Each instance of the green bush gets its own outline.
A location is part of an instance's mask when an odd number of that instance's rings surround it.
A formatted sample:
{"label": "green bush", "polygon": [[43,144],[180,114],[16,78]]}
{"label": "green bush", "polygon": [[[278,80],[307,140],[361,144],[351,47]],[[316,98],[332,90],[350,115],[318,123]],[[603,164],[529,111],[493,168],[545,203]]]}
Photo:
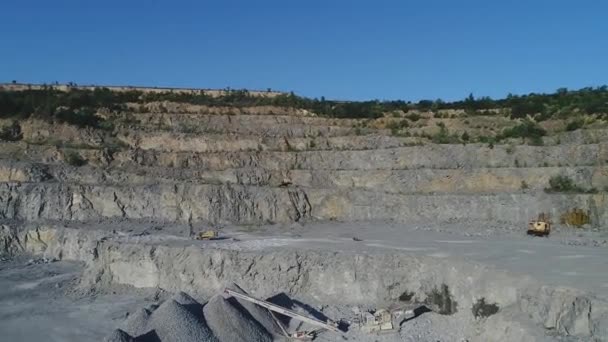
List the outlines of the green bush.
{"label": "green bush", "polygon": [[542,144],[542,137],[546,135],[546,130],[541,127],[536,123],[529,120],[527,120],[513,127],[505,129],[497,138],[499,140],[510,138],[528,138],[534,143],[539,145]]}
{"label": "green bush", "polygon": [[[470,115],[498,115],[491,109],[503,109],[514,118],[524,118],[531,115],[539,120],[574,112],[595,113],[608,113],[608,86],[594,88],[588,87],[573,91],[561,89],[549,94],[510,95],[502,99],[492,99],[488,97],[476,97],[471,94],[463,100],[448,102],[440,100],[424,100],[414,103],[401,100],[391,101],[380,101],[376,100],[355,102],[314,99],[297,96],[292,93],[269,97],[254,96],[246,90],[238,90],[226,89],[225,95],[214,97],[202,91],[189,93],[173,92],[146,93],[137,90],[118,92],[103,88],[89,90],[74,88],[67,92],[47,87],[35,90],[12,91],[4,90],[0,91],[0,117],[16,117],[27,118],[34,114],[44,118],[51,118],[62,108],[68,108],[73,111],[87,109],[95,111],[100,108],[107,108],[111,110],[124,110],[127,102],[140,104],[159,101],[186,103],[197,105],[242,107],[249,106],[274,106],[306,109],[322,116],[338,118],[377,118],[391,112],[416,110],[420,111],[463,110]],[[420,119],[419,114],[410,114],[412,122]],[[132,110],[143,110],[140,107]]]}
{"label": "green bush", "polygon": [[572,193],[596,193],[597,189],[594,188],[588,189],[583,188],[575,184],[573,180],[566,176],[558,175],[559,176],[554,176],[550,178],[549,183],[549,187],[544,189],[546,192],[555,193],[555,192]]}
{"label": "green bush", "polygon": [[461,142],[459,138],[456,134],[450,134],[448,129],[444,125],[440,125],[440,131],[431,137],[432,142],[436,143],[437,144],[454,144],[459,143]]}
{"label": "green bush", "polygon": [[73,152],[69,152],[65,154],[65,162],[70,165],[78,167],[83,166],[87,164],[87,160],[81,157],[78,153]]}
{"label": "green bush", "polygon": [[573,192],[577,188],[573,180],[566,176],[558,175],[560,176],[555,176],[550,178],[549,183],[549,187],[547,190],[551,192]]}
{"label": "green bush", "polygon": [[570,122],[569,122],[566,127],[566,131],[573,131],[582,128],[584,124],[584,121],[582,120],[575,120]]}
{"label": "green bush", "polygon": [[23,136],[21,131],[21,127],[19,123],[17,121],[13,121],[11,125],[3,127],[0,131],[0,140],[9,141],[17,141],[21,140]]}
{"label": "green bush", "polygon": [[468,142],[470,141],[470,137],[468,133],[465,130],[461,136],[461,140],[464,142]]}
{"label": "green bush", "polygon": [[400,130],[404,129],[409,127],[409,124],[407,120],[401,120],[399,121],[392,121],[387,124],[386,127],[391,130],[391,134],[396,135],[398,135]]}
{"label": "green bush", "polygon": [[419,121],[417,120],[421,119],[421,115],[420,115],[416,113],[410,113],[412,114],[408,114],[406,117],[410,120],[414,122]]}
{"label": "green bush", "polygon": [[63,122],[77,126],[82,128],[87,126],[94,127],[99,127],[100,122],[101,122],[100,118],[96,116],[92,110],[86,109],[77,110],[67,109],[63,109],[54,114],[58,121]]}

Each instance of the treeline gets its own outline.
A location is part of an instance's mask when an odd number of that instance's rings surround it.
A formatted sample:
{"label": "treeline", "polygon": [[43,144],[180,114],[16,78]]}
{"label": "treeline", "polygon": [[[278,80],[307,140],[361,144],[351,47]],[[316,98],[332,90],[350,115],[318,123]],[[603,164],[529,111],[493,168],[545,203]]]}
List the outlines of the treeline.
{"label": "treeline", "polygon": [[94,114],[99,108],[107,108],[111,110],[126,110],[126,103],[146,103],[156,101],[167,101],[212,106],[233,106],[237,107],[269,105],[305,109],[326,117],[345,118],[377,118],[388,112],[399,110],[406,112],[411,110],[432,111],[447,109],[463,110],[472,115],[495,115],[495,109],[507,109],[513,118],[521,118],[529,115],[541,120],[557,116],[568,116],[575,112],[608,114],[608,86],[576,90],[558,89],[555,93],[547,94],[510,95],[503,99],[494,100],[488,97],[475,98],[472,94],[462,101],[445,102],[441,100],[423,100],[416,103],[401,101],[373,101],[347,102],[305,98],[292,93],[271,97],[252,96],[245,90],[228,90],[224,96],[214,97],[203,92],[195,93],[172,92],[154,93],[146,93],[136,90],[122,92],[112,91],[106,88],[98,88],[94,90],[74,89],[68,92],[56,90],[51,87],[39,90],[9,91],[0,91],[0,117],[15,117],[19,118],[36,117],[56,120],[83,126],[100,126],[101,122]]}
{"label": "treeline", "polygon": [[33,117],[48,120],[55,120],[68,123],[82,127],[88,126],[100,128],[105,128],[100,118],[94,114],[101,108],[107,108],[111,110],[120,110],[125,108],[124,103],[137,101],[140,94],[132,92],[113,92],[106,88],[100,88],[93,90],[86,90],[74,89],[68,92],[56,90],[50,87],[40,90],[8,91],[0,91],[0,118],[26,118]]}

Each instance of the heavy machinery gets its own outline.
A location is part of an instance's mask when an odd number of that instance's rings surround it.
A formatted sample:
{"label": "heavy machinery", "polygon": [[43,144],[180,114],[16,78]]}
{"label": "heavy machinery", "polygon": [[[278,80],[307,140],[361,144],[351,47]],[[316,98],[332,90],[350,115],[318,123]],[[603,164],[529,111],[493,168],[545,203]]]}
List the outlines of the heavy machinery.
{"label": "heavy machinery", "polygon": [[206,231],[202,231],[195,235],[195,239],[198,240],[212,240],[220,238],[219,237],[219,233],[216,231],[212,230],[208,230]]}
{"label": "heavy machinery", "polygon": [[528,235],[539,236],[543,236],[548,237],[551,231],[551,222],[549,221],[549,217],[544,212],[538,215],[537,220],[530,222],[527,232]]}
{"label": "heavy machinery", "polygon": [[384,309],[379,309],[375,311],[360,313],[355,322],[363,332],[370,333],[375,332],[379,333],[390,332],[395,332],[395,326],[394,321],[401,317],[408,319],[413,318],[415,315],[414,310],[394,309],[396,310]]}
{"label": "heavy machinery", "polygon": [[[229,295],[238,299],[246,300],[269,310],[271,314],[285,335],[285,337],[300,340],[311,340],[319,333],[324,330],[328,330],[336,332],[341,332],[338,328],[338,323],[328,319],[326,323],[316,318],[293,311],[272,303],[259,299],[253,297],[246,294],[235,291],[229,289],[225,289],[224,292]],[[274,313],[284,315],[303,322],[317,326],[319,329],[311,331],[301,331],[290,334],[288,334],[286,330],[280,322],[274,315]]]}

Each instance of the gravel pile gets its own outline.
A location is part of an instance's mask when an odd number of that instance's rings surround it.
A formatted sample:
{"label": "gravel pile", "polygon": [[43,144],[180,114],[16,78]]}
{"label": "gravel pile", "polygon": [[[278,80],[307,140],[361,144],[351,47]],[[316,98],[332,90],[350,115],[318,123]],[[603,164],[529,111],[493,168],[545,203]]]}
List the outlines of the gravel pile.
{"label": "gravel pile", "polygon": [[122,330],[118,329],[116,329],[111,335],[107,336],[104,340],[104,342],[135,342],[135,340],[128,334]]}
{"label": "gravel pile", "polygon": [[[209,342],[273,342],[273,335],[264,327],[268,325],[270,329],[274,329],[272,317],[262,309],[245,302],[243,306],[233,298],[228,300],[220,296],[216,296],[203,306],[193,298],[183,292],[179,292],[159,306],[148,309],[139,309],[128,317],[119,328],[104,340],[108,342],[127,342],[131,341],[142,342],[188,342],[192,341]],[[264,324],[260,323],[257,319],[263,320]]]}
{"label": "gravel pile", "polygon": [[143,308],[140,308],[128,317],[119,328],[127,333],[132,336],[138,336],[143,335],[149,331],[148,327],[148,323],[150,315],[149,311]]}
{"label": "gravel pile", "polygon": [[[231,296],[228,300],[231,304],[241,311],[248,313],[252,317],[250,318],[254,320],[264,327],[265,330],[271,334],[278,336],[283,336],[282,332],[280,328],[275,322],[274,318],[271,316],[270,311],[255,304],[251,302],[239,299],[232,297]],[[248,294],[241,289],[238,285],[234,284],[230,287],[234,291],[243,294]]]}
{"label": "gravel pile", "polygon": [[202,316],[197,316],[190,311],[186,306],[180,304],[172,299],[170,299],[165,302],[156,310],[151,314],[148,326],[149,330],[154,330],[160,341],[166,342],[170,341],[179,342],[202,341],[208,342],[217,341],[214,337]]}
{"label": "gravel pile", "polygon": [[213,297],[204,307],[203,312],[209,326],[217,338],[223,342],[272,342],[274,337],[258,322],[252,319],[248,313],[240,310],[223,297],[218,295]]}

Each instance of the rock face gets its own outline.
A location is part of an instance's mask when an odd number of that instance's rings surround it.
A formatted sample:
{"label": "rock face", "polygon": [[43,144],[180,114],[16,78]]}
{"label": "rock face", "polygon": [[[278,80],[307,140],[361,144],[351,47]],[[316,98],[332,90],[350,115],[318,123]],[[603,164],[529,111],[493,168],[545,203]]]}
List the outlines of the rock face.
{"label": "rock face", "polygon": [[[34,220],[147,219],[163,221],[252,224],[323,220],[353,221],[374,219],[399,221],[480,219],[497,220],[521,224],[543,212],[556,217],[575,207],[589,212],[593,226],[602,227],[608,223],[608,201],[605,189],[608,185],[608,148],[603,131],[583,133],[564,133],[563,144],[544,146],[512,145],[420,145],[412,138],[386,136],[384,130],[372,130],[370,135],[356,135],[353,129],[355,122],[289,115],[133,114],[128,125],[120,125],[115,138],[90,129],[80,131],[74,127],[36,122],[25,126],[23,134],[41,144],[1,143],[0,156],[0,218]],[[574,182],[579,193],[544,193],[551,177],[566,176]],[[56,135],[78,141],[77,149],[43,144]],[[79,167],[65,164],[74,153],[88,163]]]}
{"label": "rock face", "polygon": [[0,218],[24,220],[75,220],[80,221],[112,218],[141,219],[145,218],[163,221],[253,224],[284,222],[294,222],[312,219],[350,221],[382,219],[400,221],[422,221],[432,219],[442,221],[465,219],[497,220],[522,224],[541,211],[556,217],[573,208],[589,209],[594,225],[604,225],[608,220],[607,194],[547,194],[543,193],[479,194],[406,195],[360,190],[321,189],[254,187],[231,185],[205,185],[171,184],[123,186],[78,185],[55,183],[8,183],[0,185]]}
{"label": "rock face", "polygon": [[[302,111],[285,108],[226,108],[154,103],[138,108],[158,113],[112,113],[113,132],[32,120],[22,124],[23,142],[0,142],[0,220],[0,255],[26,252],[87,263],[81,286],[96,287],[119,285],[160,288],[171,292],[185,291],[199,298],[209,298],[236,280],[255,296],[264,298],[284,291],[319,303],[339,297],[348,305],[390,304],[407,294],[414,302],[434,305],[441,313],[472,319],[471,308],[480,296],[501,308],[487,320],[499,337],[487,330],[479,333],[480,340],[525,340],[530,323],[566,335],[605,340],[608,323],[607,302],[588,294],[541,287],[530,279],[512,276],[483,266],[409,255],[310,251],[303,253],[282,247],[261,252],[192,247],[181,244],[156,244],[119,238],[114,222],[155,222],[167,227],[213,224],[253,225],[333,220],[347,222],[379,220],[401,222],[503,221],[520,227],[540,213],[548,213],[557,225],[561,214],[580,208],[589,215],[591,225],[603,229],[608,226],[608,130],[559,134],[545,139],[545,146],[530,146],[514,140],[504,144],[431,144],[427,138],[389,135],[389,130],[362,126],[362,121],[319,118]],[[270,319],[246,304],[215,297],[204,308],[183,293],[153,310],[140,310],[108,338],[112,341],[146,338],[164,341],[270,341],[277,332]],[[567,188],[545,191],[554,176],[562,176],[572,181]],[[73,228],[49,227],[54,221]],[[523,314],[531,316],[532,323],[517,318]]]}

